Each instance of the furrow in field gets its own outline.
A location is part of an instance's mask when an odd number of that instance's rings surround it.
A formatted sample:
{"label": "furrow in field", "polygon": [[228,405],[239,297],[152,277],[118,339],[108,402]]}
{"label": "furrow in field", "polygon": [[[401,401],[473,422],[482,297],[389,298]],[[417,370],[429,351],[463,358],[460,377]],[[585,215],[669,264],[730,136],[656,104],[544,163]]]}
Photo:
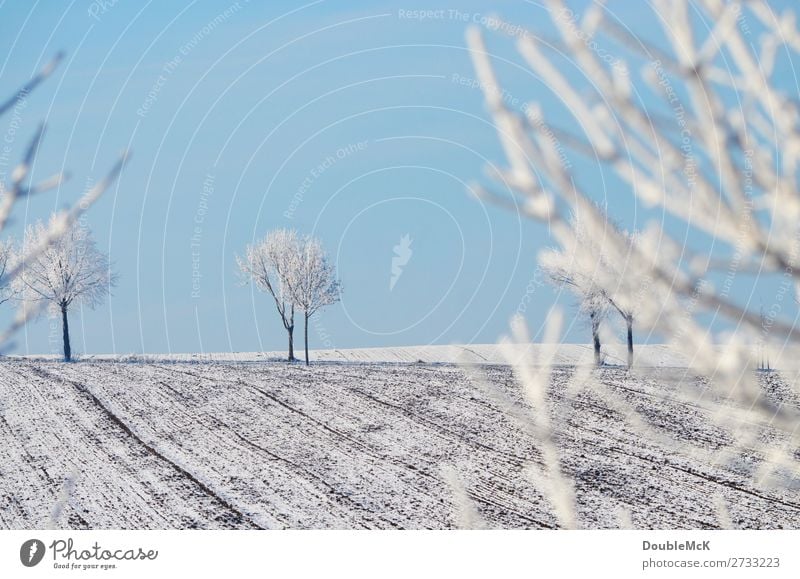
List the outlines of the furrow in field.
{"label": "furrow in field", "polygon": [[[90,521],[94,528],[136,528],[149,523],[166,527],[178,524],[188,524],[188,519],[164,519],[152,506],[156,501],[154,495],[142,491],[148,484],[154,489],[163,489],[163,476],[149,472],[148,465],[141,463],[141,454],[127,445],[123,436],[106,436],[110,426],[101,415],[77,400],[71,388],[66,390],[61,382],[42,378],[25,365],[15,366],[12,382],[15,397],[15,411],[7,413],[6,417],[15,421],[16,439],[25,441],[54,480],[48,495],[39,496],[40,507],[34,518],[38,527],[58,526],[65,524],[74,528],[77,521]],[[64,512],[60,521],[50,521],[51,513],[62,499]],[[61,497],[67,479],[71,479],[75,487],[73,492]],[[24,496],[24,491],[16,489],[18,495]]]}
{"label": "furrow in field", "polygon": [[[136,432],[82,382],[68,379],[66,368],[56,375],[42,368],[32,368],[33,373],[56,384],[64,386],[68,385],[75,389],[84,406],[89,405],[99,411],[106,421],[105,430],[116,430],[117,436],[123,438],[127,445],[137,447],[139,452],[144,454],[156,462],[158,466],[173,471],[164,477],[168,481],[182,481],[182,484],[195,488],[194,495],[199,490],[207,498],[199,503],[211,502],[210,508],[216,512],[206,521],[197,521],[198,526],[210,523],[224,527],[236,527],[254,525],[247,516],[210,488],[202,481],[139,437]],[[95,448],[100,447],[103,443],[94,432],[87,432],[87,436]],[[111,512],[121,507],[117,504],[105,506]],[[131,472],[131,480],[137,480]],[[115,480],[125,479],[122,477],[115,477]],[[159,488],[154,486],[154,491]],[[121,497],[115,497],[117,501]],[[112,458],[111,463],[116,461]]]}
{"label": "furrow in field", "polygon": [[[526,515],[518,516],[518,512],[542,513],[541,498],[522,474],[522,461],[507,458],[514,453],[505,453],[492,446],[475,441],[480,434],[479,419],[463,409],[451,408],[451,424],[465,432],[442,432],[435,422],[440,420],[440,409],[426,408],[430,412],[437,410],[430,420],[413,411],[411,416],[395,410],[387,413],[384,406],[364,396],[362,389],[370,389],[395,398],[400,390],[408,389],[410,397],[417,399],[417,394],[428,399],[442,400],[430,390],[429,377],[412,376],[417,381],[399,381],[373,380],[368,368],[358,381],[346,372],[323,372],[315,381],[319,386],[311,392],[303,392],[302,402],[312,399],[321,406],[330,405],[333,411],[339,410],[332,401],[344,401],[344,410],[357,410],[361,419],[369,424],[373,420],[386,426],[369,433],[370,438],[387,454],[401,457],[407,468],[412,461],[420,465],[416,469],[424,468],[440,479],[439,467],[443,464],[457,465],[459,469],[469,473],[469,480],[475,484],[484,483],[501,501],[517,505],[516,509],[506,509],[498,520],[499,525],[530,526],[532,520]],[[463,382],[463,377],[448,369],[433,376],[443,384],[441,393],[446,398],[456,383]],[[519,429],[511,429],[511,434],[519,445]],[[527,443],[520,447],[532,454],[536,454]],[[413,367],[413,374],[424,371]],[[416,383],[417,393],[410,392]],[[484,409],[480,404],[472,408]]]}
{"label": "furrow in field", "polygon": [[[182,449],[182,457],[187,467],[203,472],[233,493],[237,501],[255,512],[266,511],[285,513],[281,526],[302,527],[340,527],[363,526],[396,527],[395,523],[369,511],[344,489],[337,487],[285,455],[285,448],[267,449],[261,441],[256,442],[241,431],[259,417],[248,415],[255,404],[248,399],[248,389],[241,385],[232,385],[208,376],[202,379],[179,371],[179,376],[193,379],[194,383],[187,386],[187,392],[198,388],[203,382],[209,393],[199,395],[205,402],[195,406],[188,401],[194,394],[182,394],[183,384],[175,387],[176,375],[172,367],[155,369],[155,376],[133,375],[129,379],[157,386],[141,388],[148,395],[140,401],[128,393],[114,392],[114,399],[123,401],[127,414],[137,414],[136,423],[163,446],[175,447],[174,453]],[[263,429],[277,433],[297,433],[296,428],[269,414]],[[158,400],[159,420],[156,426],[139,414],[138,408]],[[164,398],[163,392],[178,400],[180,404],[172,404]],[[174,382],[170,390],[158,386],[165,380]],[[236,470],[236,476],[229,480],[232,470]],[[215,405],[216,399],[222,402],[219,408]]]}
{"label": "furrow in field", "polygon": [[[238,394],[223,401],[227,412],[241,414],[246,417],[238,427],[248,438],[297,463],[358,503],[367,511],[371,510],[379,515],[380,526],[396,527],[407,524],[409,509],[420,503],[427,504],[426,518],[434,517],[429,524],[421,521],[422,526],[448,526],[450,513],[441,507],[441,481],[416,467],[381,453],[381,449],[328,424],[334,421],[324,408],[315,407],[312,411],[301,410],[281,398],[289,395],[284,388],[279,394],[270,389],[275,383],[256,385],[232,376],[229,368],[222,379],[207,372],[194,378],[213,384],[229,382]],[[399,500],[397,496],[398,483],[403,481],[400,487],[410,494]],[[180,374],[194,375],[189,370],[181,369]],[[280,427],[275,429],[274,420],[279,420]],[[308,390],[299,390],[308,396]]]}
{"label": "furrow in field", "polygon": [[[447,528],[456,524],[456,500],[441,467],[454,467],[465,486],[468,496],[490,528],[550,528],[558,525],[548,502],[528,477],[527,468],[542,469],[539,445],[522,423],[454,366],[439,365],[321,364],[308,368],[299,365],[225,362],[134,364],[107,362],[68,364],[15,362],[0,365],[0,501],[0,527],[45,526],[66,477],[77,468],[78,483],[60,524],[75,527],[246,527],[254,521],[264,527],[319,528]],[[684,451],[688,446],[718,454],[734,441],[724,429],[712,423],[707,407],[673,399],[677,381],[687,381],[703,397],[706,385],[693,377],[654,370],[641,377],[621,370],[600,370],[594,375],[675,444],[641,435],[601,392],[565,389],[573,370],[555,367],[549,400],[564,472],[574,481],[581,524],[590,527],[616,527],[620,508],[639,526],[658,528],[713,528],[718,526],[716,503],[722,497],[736,525],[744,527],[796,527],[800,500],[796,487],[768,488],[754,482],[752,472],[765,458],[760,444],[787,442],[767,428],[751,449],[740,449],[743,465],[710,461]],[[521,392],[509,367],[486,366],[488,380],[521,409],[521,416],[535,416],[522,400]],[[780,397],[786,386],[776,381],[770,385],[770,396]]]}

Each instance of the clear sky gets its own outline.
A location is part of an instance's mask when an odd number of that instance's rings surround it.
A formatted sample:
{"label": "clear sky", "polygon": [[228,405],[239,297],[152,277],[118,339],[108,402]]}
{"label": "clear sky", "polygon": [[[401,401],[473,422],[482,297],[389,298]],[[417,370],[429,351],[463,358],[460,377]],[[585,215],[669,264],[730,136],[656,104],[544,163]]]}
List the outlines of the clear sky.
{"label": "clear sky", "polygon": [[[8,96],[60,49],[67,53],[61,67],[27,100],[13,144],[16,159],[39,121],[47,120],[48,132],[33,173],[41,178],[65,167],[73,177],[58,192],[32,200],[17,213],[15,229],[77,199],[88,183],[100,178],[123,148],[134,153],[120,181],[87,215],[100,247],[111,255],[120,283],[104,307],[72,313],[75,352],[102,353],[278,350],[285,347],[285,335],[270,298],[238,283],[234,255],[270,229],[289,226],[320,237],[337,265],[344,289],[343,302],[323,310],[310,335],[311,347],[347,347],[492,342],[505,332],[510,316],[522,310],[536,332],[556,296],[536,271],[535,252],[549,244],[546,228],[470,198],[466,184],[482,177],[484,164],[503,158],[480,91],[471,84],[474,76],[463,36],[468,24],[493,12],[547,34],[541,6],[524,1],[458,3],[358,1],[287,2],[146,2],[64,2],[0,1],[0,82]],[[507,61],[498,68],[511,99],[558,102],[522,65],[507,39],[489,34],[490,49]],[[599,193],[627,227],[647,218],[624,187],[611,176],[588,167],[583,178],[604,183]],[[59,353],[59,325],[45,318],[31,325],[18,342],[17,352]],[[642,3],[626,2],[616,13],[658,43],[655,23],[644,18]],[[406,234],[411,240],[411,256],[392,286],[392,250]],[[583,325],[572,324],[565,339],[587,342]],[[0,131],[6,134],[11,118],[0,119]],[[422,18],[414,10],[436,11]]]}

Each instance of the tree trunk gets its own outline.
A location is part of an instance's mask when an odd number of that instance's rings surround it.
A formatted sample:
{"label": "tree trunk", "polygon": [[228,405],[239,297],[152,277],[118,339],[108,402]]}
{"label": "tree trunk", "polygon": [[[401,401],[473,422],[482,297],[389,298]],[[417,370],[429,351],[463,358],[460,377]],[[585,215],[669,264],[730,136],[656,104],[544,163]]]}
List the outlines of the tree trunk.
{"label": "tree trunk", "polygon": [[596,367],[601,365],[601,345],[598,332],[595,330],[593,334],[594,358]]}
{"label": "tree trunk", "polygon": [[296,361],[294,354],[293,338],[294,326],[294,304],[291,304],[291,310],[289,320],[285,324],[287,329],[289,342],[289,346],[288,361],[291,362]]}
{"label": "tree trunk", "polygon": [[594,355],[594,359],[596,367],[601,365],[601,346],[599,334],[599,322],[596,312],[590,313],[592,334],[593,341]]}
{"label": "tree trunk", "polygon": [[308,336],[308,325],[309,317],[307,313],[304,317],[305,317],[305,362],[308,367],[309,363],[309,357]]}
{"label": "tree trunk", "polygon": [[69,335],[69,331],[67,309],[66,305],[62,304],[61,307],[62,319],[63,341],[64,360],[67,362],[71,361],[71,351]]}
{"label": "tree trunk", "polygon": [[628,364],[628,368],[631,368],[633,364],[633,332],[632,328],[633,324],[633,320],[632,316],[626,317],[627,331],[627,342]]}

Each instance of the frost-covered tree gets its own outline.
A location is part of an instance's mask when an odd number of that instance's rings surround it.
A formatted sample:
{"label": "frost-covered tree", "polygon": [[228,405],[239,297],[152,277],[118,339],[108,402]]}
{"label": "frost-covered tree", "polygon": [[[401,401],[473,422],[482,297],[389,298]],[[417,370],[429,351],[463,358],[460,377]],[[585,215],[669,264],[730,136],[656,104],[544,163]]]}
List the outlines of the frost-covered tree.
{"label": "frost-covered tree", "polygon": [[[34,257],[28,259],[15,281],[22,299],[28,302],[46,304],[60,312],[62,323],[64,361],[72,360],[68,319],[68,311],[75,303],[93,308],[102,303],[116,281],[116,276],[111,270],[111,265],[107,256],[98,250],[89,230],[76,222],[55,240],[49,242],[45,248]],[[23,251],[40,246],[47,240],[50,233],[57,225],[58,216],[52,216],[47,226],[40,221],[26,228]]]}
{"label": "frost-covered tree", "polygon": [[[800,278],[797,223],[800,207],[797,178],[800,173],[800,108],[794,95],[776,79],[778,48],[792,55],[800,51],[800,38],[790,8],[777,15],[766,2],[728,3],[717,0],[697,0],[690,11],[686,0],[653,2],[654,20],[662,25],[668,51],[618,25],[605,4],[591,4],[579,19],[561,0],[546,1],[555,37],[546,38],[497,19],[489,23],[495,30],[511,34],[524,61],[563,102],[579,132],[559,126],[539,103],[526,103],[524,110],[511,110],[505,101],[480,29],[472,28],[467,35],[472,57],[508,161],[508,168],[492,170],[492,175],[522,198],[518,206],[528,217],[549,223],[556,242],[581,252],[567,216],[580,210],[583,222],[593,236],[607,230],[607,219],[593,207],[592,183],[583,183],[564,156],[586,156],[617,174],[646,207],[657,207],[684,221],[692,229],[715,237],[718,246],[737,249],[741,255],[741,268],[788,277],[794,285]],[[643,308],[639,323],[668,337],[677,335],[673,345],[720,376],[712,337],[696,319],[710,310],[737,322],[741,341],[750,332],[760,333],[760,313],[734,302],[703,278],[710,269],[719,268],[720,259],[694,251],[655,223],[643,231],[634,252],[621,234],[604,235],[604,251],[612,261],[627,262],[632,282],[616,292],[633,296],[640,277],[649,277],[658,308]],[[800,343],[800,330],[787,319],[775,319],[770,331],[774,338]],[[601,58],[591,47],[602,41],[616,50],[613,64]],[[566,75],[558,55],[560,49],[579,74]],[[477,193],[504,202],[508,199],[478,185]],[[741,25],[743,19],[760,33],[749,37]],[[691,315],[684,315],[686,298],[697,304]],[[697,20],[709,25],[705,36],[696,32]],[[612,288],[618,281],[609,276],[597,282]]]}
{"label": "frost-covered tree", "polygon": [[287,229],[279,229],[270,232],[264,239],[246,247],[244,256],[236,256],[239,272],[245,283],[254,283],[260,291],[269,293],[272,297],[283,325],[288,335],[288,361],[295,361],[293,341],[295,304],[291,291],[291,277],[295,270],[301,241],[296,231]]}
{"label": "frost-covered tree", "polygon": [[[728,2],[721,0],[655,0],[646,6],[661,29],[659,37],[644,37],[621,24],[612,4],[591,2],[577,15],[561,0],[546,0],[540,34],[496,18],[486,20],[494,38],[509,37],[534,78],[541,82],[530,96],[549,91],[557,98],[542,98],[518,108],[502,89],[482,30],[473,26],[466,35],[475,70],[504,152],[505,166],[487,168],[496,186],[475,185],[471,190],[547,225],[560,250],[581,260],[590,259],[568,217],[579,211],[587,235],[601,239],[608,261],[625,265],[626,275],[619,277],[601,267],[595,280],[625,312],[637,304],[637,326],[664,337],[672,348],[686,357],[695,372],[707,376],[714,394],[733,400],[724,412],[712,413],[718,424],[733,434],[731,447],[716,453],[715,461],[761,445],[761,428],[775,428],[792,441],[785,446],[764,448],[765,462],[758,470],[760,481],[776,471],[800,472],[792,449],[800,443],[800,410],[765,396],[754,369],[753,345],[762,338],[765,355],[798,351],[800,333],[783,294],[797,294],[800,283],[800,105],[791,71],[800,49],[800,38],[793,6],[777,10],[766,1]],[[588,179],[575,170],[586,163],[619,176],[633,199],[683,224],[674,230],[653,221],[632,245],[621,232],[614,232],[591,200],[603,196],[605,179]],[[733,300],[725,288],[715,287],[713,275],[729,269],[754,272],[780,282],[765,337],[762,316],[752,303]],[[689,232],[714,238],[713,249],[691,246]],[[736,329],[723,335],[708,326],[709,314]],[[641,287],[646,280],[648,300],[641,300]],[[693,394],[685,390],[675,395],[686,398]],[[626,192],[615,190],[616,203]]]}
{"label": "frost-covered tree", "polygon": [[0,240],[0,305],[12,299],[16,293],[16,287],[8,278],[7,273],[13,265],[14,253],[13,241],[9,239],[4,242]]}
{"label": "frost-covered tree", "polygon": [[338,302],[340,298],[340,284],[336,277],[335,269],[329,261],[319,240],[308,236],[297,240],[294,249],[294,254],[288,276],[289,293],[293,302],[304,314],[305,364],[309,365],[308,334],[308,321],[320,308]]}
{"label": "frost-covered tree", "polygon": [[565,288],[575,296],[578,303],[579,312],[587,317],[591,331],[595,365],[600,365],[602,361],[601,352],[600,327],[608,312],[609,302],[603,290],[593,279],[593,272],[589,269],[585,269],[570,259],[568,255],[553,249],[543,251],[540,257],[540,264],[549,282],[559,289]]}
{"label": "frost-covered tree", "polygon": [[[70,229],[77,220],[111,185],[119,175],[128,157],[127,151],[120,158],[109,173],[81,197],[76,204],[58,213],[50,222],[50,227],[39,239],[38,245],[25,247],[25,251],[17,253],[13,261],[5,261],[1,285],[8,291],[14,291],[18,286],[18,279],[23,269],[45,251],[54,242]],[[31,173],[46,128],[42,124],[37,129],[24,150],[22,159],[11,172],[9,180],[0,179],[0,235],[6,230],[17,203],[22,199],[60,187],[66,179],[65,173],[58,173],[42,180],[33,181]],[[0,117],[9,112],[24,108],[32,91],[53,73],[63,56],[59,53],[10,98],[0,103]],[[24,308],[8,326],[0,328],[0,354],[7,347],[14,333],[40,311],[35,308]],[[6,142],[9,151],[15,146]]]}
{"label": "frost-covered tree", "polygon": [[[633,297],[612,287],[604,291],[611,307],[619,313],[625,323],[627,352],[627,364],[629,368],[633,366],[634,360],[634,348],[633,329],[638,310],[650,299],[649,293],[649,277],[645,277],[632,280],[640,286],[637,294]],[[628,272],[626,266],[628,261],[615,263],[605,260],[605,265],[617,279],[630,281],[626,278],[637,274]],[[630,251],[637,251],[638,235],[634,233],[623,233]]]}
{"label": "frost-covered tree", "polygon": [[[627,261],[612,261],[603,251],[604,236],[619,235],[629,244],[629,250],[634,251],[637,235],[624,232],[611,221],[607,221],[607,228],[602,231],[595,231],[593,236],[589,235],[578,215],[572,215],[569,222],[575,233],[575,247],[544,250],[540,256],[540,262],[550,282],[557,286],[566,288],[577,297],[580,312],[589,318],[594,348],[595,362],[599,364],[601,360],[599,326],[611,310],[617,312],[623,320],[626,329],[627,361],[628,367],[633,366],[633,326],[636,312],[642,301],[647,301],[648,279],[629,279],[638,274],[627,270]],[[639,282],[639,291],[635,300],[629,299],[622,289],[633,282]],[[614,284],[603,284],[603,280],[617,280]]]}
{"label": "frost-covered tree", "polygon": [[[608,316],[610,310],[619,310],[608,288],[603,286],[602,281],[614,268],[603,251],[603,241],[596,231],[591,235],[583,225],[579,212],[570,215],[569,224],[575,232],[575,244],[580,246],[583,251],[577,252],[564,248],[551,248],[543,251],[539,257],[540,265],[551,283],[560,288],[565,288],[576,296],[580,313],[588,318],[591,329],[595,364],[599,366],[602,362],[601,350],[600,325]],[[615,227],[609,222],[609,228]]]}

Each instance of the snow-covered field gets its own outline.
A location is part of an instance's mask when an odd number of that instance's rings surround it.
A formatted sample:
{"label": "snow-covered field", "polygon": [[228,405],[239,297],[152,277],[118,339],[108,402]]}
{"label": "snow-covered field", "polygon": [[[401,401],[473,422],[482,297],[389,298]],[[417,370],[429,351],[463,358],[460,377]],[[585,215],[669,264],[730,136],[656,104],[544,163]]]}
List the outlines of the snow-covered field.
{"label": "snow-covered field", "polygon": [[[315,350],[310,351],[310,359],[314,361],[360,363],[442,363],[447,364],[470,363],[503,365],[509,362],[497,344],[471,344],[467,345],[435,345]],[[252,362],[277,361],[285,359],[286,351],[267,352],[232,352],[108,355],[77,356],[84,360],[112,360],[150,362],[196,362],[200,361],[229,362]],[[593,352],[590,344],[561,344],[545,347],[541,344],[519,344],[513,346],[515,354],[536,362],[543,359],[544,351],[548,356],[555,347],[554,364],[564,366],[593,364]],[[663,344],[648,344],[635,346],[636,366],[650,368],[686,368],[692,361]],[[769,361],[771,367],[783,370],[800,371],[800,351],[786,349]],[[610,366],[625,366],[627,358],[626,347],[621,344],[603,344],[602,351],[604,363]],[[752,352],[753,365],[757,365],[759,361],[759,352],[754,348]],[[33,358],[58,360],[56,355]],[[302,358],[303,352],[298,350],[297,355]]]}
{"label": "snow-covered field", "polygon": [[[488,526],[504,528],[551,528],[557,525],[551,509],[526,476],[525,464],[541,462],[539,450],[528,434],[458,367],[445,364],[323,363],[309,367],[281,363],[84,361],[71,364],[39,360],[7,359],[0,361],[0,528],[451,528],[457,523],[457,500],[441,469],[450,465],[460,474],[470,499]],[[776,489],[754,484],[750,473],[761,459],[759,451],[745,452],[737,462],[720,465],[679,451],[689,445],[715,452],[729,442],[728,434],[711,425],[707,412],[697,405],[671,401],[670,392],[683,380],[702,393],[702,383],[675,369],[656,368],[630,373],[614,367],[597,371],[602,381],[677,442],[673,445],[648,441],[600,397],[587,393],[567,397],[563,386],[573,369],[556,368],[552,396],[567,417],[558,426],[565,471],[576,483],[580,525],[589,528],[628,526],[647,528],[712,528],[719,525],[717,505],[723,499],[735,527],[800,528],[800,485],[790,479]],[[508,366],[486,365],[489,381],[517,400],[521,398]],[[777,374],[765,376],[771,393],[797,405],[785,391]]]}

